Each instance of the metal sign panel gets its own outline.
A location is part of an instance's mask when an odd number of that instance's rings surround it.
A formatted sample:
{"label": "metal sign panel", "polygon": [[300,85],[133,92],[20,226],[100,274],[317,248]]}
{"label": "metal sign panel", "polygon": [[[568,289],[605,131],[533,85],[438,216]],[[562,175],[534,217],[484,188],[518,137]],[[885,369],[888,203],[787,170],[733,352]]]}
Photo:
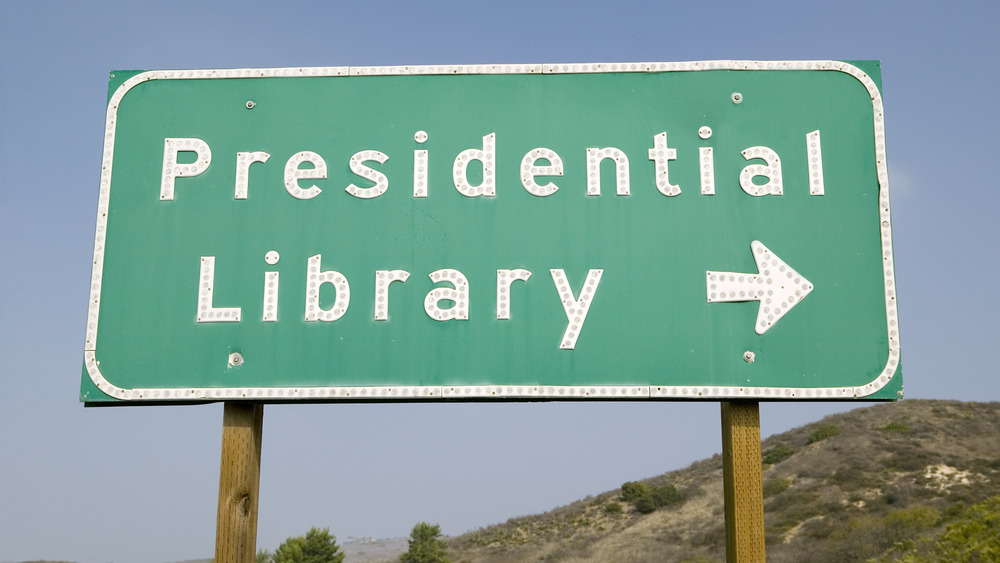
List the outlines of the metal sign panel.
{"label": "metal sign panel", "polygon": [[689,63],[329,68],[116,72],[111,75],[81,399],[87,403],[214,400],[685,399],[893,399],[902,390],[879,63],[714,61]]}

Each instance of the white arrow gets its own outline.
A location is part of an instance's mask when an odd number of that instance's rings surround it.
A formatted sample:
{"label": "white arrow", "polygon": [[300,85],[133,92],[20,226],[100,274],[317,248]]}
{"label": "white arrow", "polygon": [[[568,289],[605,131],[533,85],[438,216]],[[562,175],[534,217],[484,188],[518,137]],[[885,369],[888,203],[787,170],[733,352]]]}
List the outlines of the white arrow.
{"label": "white arrow", "polygon": [[753,241],[750,246],[757,266],[758,274],[706,271],[708,303],[719,302],[738,302],[755,300],[760,302],[756,321],[755,332],[762,335],[793,307],[812,291],[814,285],[779,258],[759,241]]}

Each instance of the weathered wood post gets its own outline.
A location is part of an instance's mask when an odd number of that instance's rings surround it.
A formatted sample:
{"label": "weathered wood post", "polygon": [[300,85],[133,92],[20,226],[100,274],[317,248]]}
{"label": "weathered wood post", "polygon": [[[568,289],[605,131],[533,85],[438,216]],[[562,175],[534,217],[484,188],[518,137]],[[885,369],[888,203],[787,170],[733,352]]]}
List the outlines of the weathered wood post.
{"label": "weathered wood post", "polygon": [[215,557],[215,563],[253,563],[255,559],[259,488],[263,405],[243,402],[226,402],[224,407],[222,443]]}

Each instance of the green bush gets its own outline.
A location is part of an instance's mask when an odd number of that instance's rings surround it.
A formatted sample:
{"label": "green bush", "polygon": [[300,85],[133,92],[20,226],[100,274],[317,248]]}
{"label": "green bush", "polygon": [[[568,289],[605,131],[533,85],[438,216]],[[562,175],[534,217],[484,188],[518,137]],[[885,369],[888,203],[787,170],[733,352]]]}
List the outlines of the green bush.
{"label": "green bush", "polygon": [[621,500],[632,504],[640,514],[648,514],[661,507],[681,501],[683,496],[674,485],[664,485],[651,488],[644,483],[638,482],[625,482],[621,488]]}
{"label": "green bush", "polygon": [[622,507],[620,503],[616,501],[609,501],[603,505],[603,509],[606,514],[612,515],[621,514],[623,511]]}
{"label": "green bush", "polygon": [[776,495],[788,489],[791,484],[792,480],[788,479],[774,478],[776,479],[769,479],[763,482],[763,497],[766,498]]}
{"label": "green bush", "polygon": [[786,459],[794,454],[795,450],[791,447],[787,445],[781,445],[773,448],[763,455],[762,462],[769,465],[775,464]]}
{"label": "green bush", "polygon": [[651,489],[651,495],[657,508],[666,506],[677,502],[681,500],[682,496],[675,486],[668,484]]}
{"label": "green bush", "polygon": [[634,505],[637,511],[642,514],[648,514],[654,511],[658,508],[657,503],[651,491],[647,491],[644,495],[635,500]]}
{"label": "green bush", "polygon": [[909,433],[909,427],[903,423],[895,422],[890,422],[879,429],[883,432],[890,433],[905,434]]}
{"label": "green bush", "polygon": [[937,544],[936,551],[942,560],[958,562],[1000,561],[1000,494],[969,507],[953,522],[949,525]]}
{"label": "green bush", "polygon": [[827,438],[841,434],[842,429],[839,425],[822,425],[808,435],[807,444],[812,444],[823,440]]}
{"label": "green bush", "polygon": [[935,508],[928,506],[916,506],[910,508],[895,510],[889,513],[884,519],[886,528],[892,532],[897,537],[903,537],[911,535],[907,532],[912,531],[918,534],[935,527],[940,518],[940,514]]}
{"label": "green bush", "polygon": [[640,482],[625,482],[621,487],[621,493],[620,497],[623,502],[633,503],[638,499],[645,495],[649,492],[648,486],[644,483]]}

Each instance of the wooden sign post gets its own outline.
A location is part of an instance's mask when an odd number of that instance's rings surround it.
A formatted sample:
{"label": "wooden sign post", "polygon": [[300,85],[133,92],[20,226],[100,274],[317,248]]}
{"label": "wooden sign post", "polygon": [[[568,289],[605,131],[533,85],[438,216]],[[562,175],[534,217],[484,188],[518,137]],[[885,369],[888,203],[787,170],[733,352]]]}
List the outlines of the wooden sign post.
{"label": "wooden sign post", "polygon": [[263,405],[239,402],[226,402],[224,407],[223,430],[215,555],[215,563],[253,563],[255,559],[259,488]]}
{"label": "wooden sign post", "polygon": [[759,414],[759,403],[747,401],[721,403],[723,446],[723,467],[725,510],[727,563],[765,562],[765,544],[763,506],[761,452]]}

